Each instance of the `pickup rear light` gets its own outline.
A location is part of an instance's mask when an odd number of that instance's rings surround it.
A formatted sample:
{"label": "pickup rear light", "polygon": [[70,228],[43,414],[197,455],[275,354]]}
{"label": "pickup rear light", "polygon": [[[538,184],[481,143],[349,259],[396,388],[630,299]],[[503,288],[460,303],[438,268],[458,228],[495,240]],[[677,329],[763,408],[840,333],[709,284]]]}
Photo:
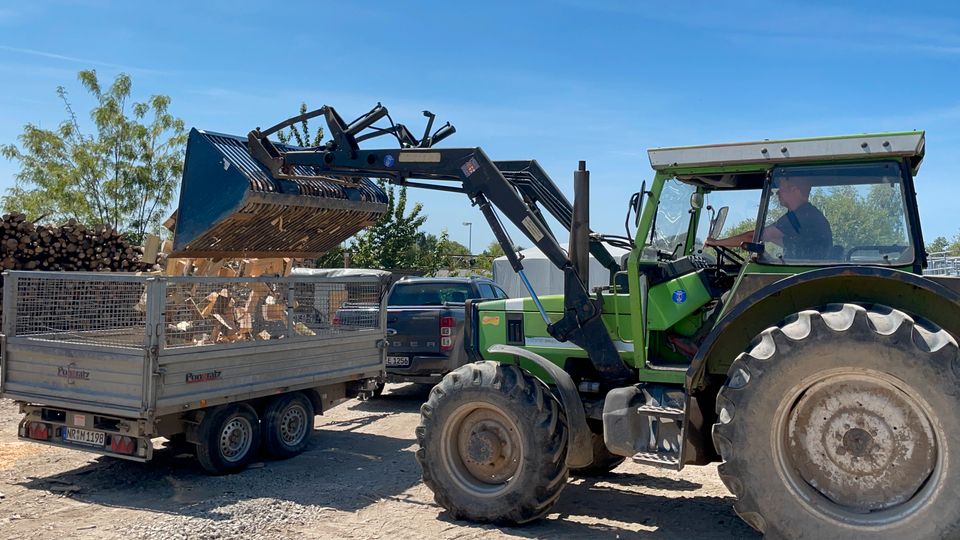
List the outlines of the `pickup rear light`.
{"label": "pickup rear light", "polygon": [[48,424],[41,422],[30,422],[27,426],[26,434],[28,438],[45,441],[49,440],[51,432],[50,426]]}
{"label": "pickup rear light", "polygon": [[448,351],[453,349],[453,332],[456,325],[456,319],[453,317],[449,317],[445,316],[440,318],[440,347],[441,351]]}
{"label": "pickup rear light", "polygon": [[136,440],[130,437],[126,436],[113,435],[111,437],[110,448],[112,452],[116,453],[129,455],[134,453],[136,449]]}

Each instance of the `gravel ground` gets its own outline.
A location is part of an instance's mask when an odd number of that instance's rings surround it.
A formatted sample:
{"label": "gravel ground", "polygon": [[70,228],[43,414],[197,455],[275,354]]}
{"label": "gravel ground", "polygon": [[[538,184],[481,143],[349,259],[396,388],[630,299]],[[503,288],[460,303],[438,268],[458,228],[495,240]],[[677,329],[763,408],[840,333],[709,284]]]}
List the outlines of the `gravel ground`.
{"label": "gravel ground", "polygon": [[307,452],[290,460],[258,462],[240,474],[223,477],[207,477],[186,449],[166,448],[156,453],[154,461],[143,464],[19,441],[15,434],[20,415],[11,400],[0,400],[0,538],[176,539],[181,538],[466,538],[757,538],[756,534],[733,514],[731,496],[717,478],[715,467],[691,467],[679,473],[626,463],[602,479],[571,479],[553,513],[539,522],[522,527],[506,528],[455,522],[433,502],[432,494],[420,481],[420,470],[414,458],[418,406],[427,396],[420,386],[389,386],[382,399],[369,402],[350,401],[319,417]]}

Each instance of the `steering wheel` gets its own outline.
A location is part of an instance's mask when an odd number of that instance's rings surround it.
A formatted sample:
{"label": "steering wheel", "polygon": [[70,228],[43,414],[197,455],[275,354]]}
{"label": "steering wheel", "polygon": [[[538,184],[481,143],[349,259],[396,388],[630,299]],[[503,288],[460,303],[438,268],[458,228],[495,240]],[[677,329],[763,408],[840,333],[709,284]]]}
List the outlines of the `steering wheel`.
{"label": "steering wheel", "polygon": [[732,249],[724,246],[711,246],[716,250],[718,267],[722,262],[723,255],[727,257],[733,262],[739,266],[745,265],[745,259]]}

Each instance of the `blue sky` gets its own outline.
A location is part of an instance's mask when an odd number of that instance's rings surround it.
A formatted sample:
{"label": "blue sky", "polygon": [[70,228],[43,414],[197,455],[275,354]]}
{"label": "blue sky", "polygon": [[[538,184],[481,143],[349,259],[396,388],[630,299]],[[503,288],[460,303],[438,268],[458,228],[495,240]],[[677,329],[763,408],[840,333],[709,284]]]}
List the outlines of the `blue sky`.
{"label": "blue sky", "polygon": [[[954,2],[846,2],[840,7],[821,2],[664,2],[563,0],[554,2],[179,2],[36,1],[0,3],[0,143],[14,142],[26,122],[53,127],[65,117],[54,88],[66,85],[79,111],[89,104],[76,81],[77,70],[95,68],[106,80],[123,71],[132,76],[137,99],[160,93],[172,96],[172,112],[198,128],[241,134],[295,114],[302,100],[314,107],[329,103],[351,119],[381,101],[399,122],[422,127],[421,109],[430,109],[459,129],[446,145],[483,147],[493,159],[537,159],[569,196],[577,160],[586,160],[592,173],[592,228],[620,234],[628,196],[653,176],[645,152],[648,147],[891,130],[926,129],[928,153],[917,182],[926,240],[960,233],[957,198],[960,163],[960,6]],[[467,244],[465,221],[473,221],[473,250],[478,252],[493,239],[482,218],[461,195],[411,191],[424,203],[431,233],[447,227],[452,238]],[[0,189],[11,185],[16,164],[0,159]]]}

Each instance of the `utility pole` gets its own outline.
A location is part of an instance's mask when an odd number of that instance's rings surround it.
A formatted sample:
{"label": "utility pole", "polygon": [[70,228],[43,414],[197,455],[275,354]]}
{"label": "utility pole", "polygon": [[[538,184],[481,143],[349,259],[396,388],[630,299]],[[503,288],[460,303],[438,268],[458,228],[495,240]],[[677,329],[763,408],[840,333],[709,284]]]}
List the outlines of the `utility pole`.
{"label": "utility pole", "polygon": [[473,255],[472,246],[472,222],[462,222],[463,225],[468,227],[468,235],[469,233],[468,240],[468,250],[469,254]]}

